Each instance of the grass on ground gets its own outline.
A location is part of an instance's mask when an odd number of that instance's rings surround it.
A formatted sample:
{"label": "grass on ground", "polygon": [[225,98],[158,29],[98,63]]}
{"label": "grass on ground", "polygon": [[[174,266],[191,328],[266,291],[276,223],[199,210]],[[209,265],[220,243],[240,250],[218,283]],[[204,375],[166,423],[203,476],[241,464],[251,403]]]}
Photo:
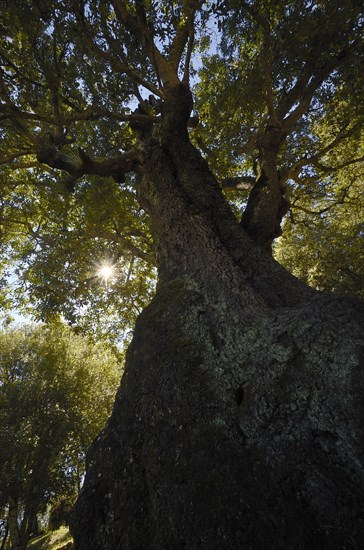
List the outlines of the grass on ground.
{"label": "grass on ground", "polygon": [[62,547],[68,542],[72,541],[72,538],[67,527],[63,526],[57,530],[48,532],[36,538],[30,540],[27,546],[27,550],[57,550]]}

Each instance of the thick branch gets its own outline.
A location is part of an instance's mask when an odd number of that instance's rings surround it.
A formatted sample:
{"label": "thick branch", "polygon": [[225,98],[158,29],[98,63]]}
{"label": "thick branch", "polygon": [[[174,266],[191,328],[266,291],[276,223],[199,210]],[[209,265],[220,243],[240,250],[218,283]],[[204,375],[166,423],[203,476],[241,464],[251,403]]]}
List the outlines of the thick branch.
{"label": "thick branch", "polygon": [[92,175],[97,175],[105,177],[112,177],[118,182],[125,182],[125,173],[136,170],[139,164],[141,152],[138,150],[132,150],[114,157],[108,158],[104,157],[93,159],[86,154],[83,150],[79,148],[79,158],[72,158],[51,146],[48,146],[37,152],[37,160],[53,168],[62,170],[77,178],[87,174]]}
{"label": "thick branch", "polygon": [[[189,42],[189,48],[192,48],[194,28],[194,19],[196,12],[200,9],[203,2],[199,1],[198,2],[189,0],[185,0],[180,21],[172,45],[170,53],[170,60],[175,71],[177,73],[183,52],[188,42]],[[189,59],[186,60],[185,74],[187,68],[187,64],[189,64]]]}
{"label": "thick branch", "polygon": [[190,65],[193,48],[194,40],[194,28],[192,27],[190,31],[186,55],[184,71],[182,82],[187,86],[189,85],[190,75]]}

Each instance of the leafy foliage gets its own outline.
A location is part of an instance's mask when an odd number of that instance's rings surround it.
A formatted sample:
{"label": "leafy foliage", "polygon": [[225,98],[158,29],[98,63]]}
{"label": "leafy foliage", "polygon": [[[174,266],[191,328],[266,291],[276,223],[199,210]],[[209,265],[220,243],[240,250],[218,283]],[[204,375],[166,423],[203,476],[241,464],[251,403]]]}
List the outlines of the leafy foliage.
{"label": "leafy foliage", "polygon": [[[362,241],[364,228],[362,183],[363,179],[363,166],[346,166],[337,171],[334,177],[323,177],[321,186],[316,185],[310,186],[310,194],[301,195],[292,209],[291,217],[286,220],[282,237],[278,241],[275,248],[276,258],[294,274],[312,286],[324,291],[363,296],[364,260]],[[340,163],[340,157],[336,157],[336,162]]]}
{"label": "leafy foliage", "polygon": [[[161,125],[164,115],[157,103],[165,101],[167,88],[192,77],[198,124],[189,134],[220,180],[236,212],[246,206],[252,185],[268,162],[270,148],[278,149],[273,168],[280,190],[290,202],[290,213],[284,224],[286,235],[276,247],[278,260],[318,287],[357,292],[345,277],[339,285],[333,284],[334,272],[343,272],[346,263],[358,278],[358,243],[360,222],[355,210],[358,196],[357,183],[363,176],[361,142],[364,114],[358,91],[363,88],[362,24],[361,3],[355,0],[320,2],[236,1],[198,2],[188,0],[87,2],[3,1],[1,7],[0,135],[2,142],[0,174],[1,307],[9,309],[14,303],[34,311],[36,319],[48,319],[60,313],[80,330],[93,332],[97,339],[105,336],[115,344],[126,339],[138,313],[150,299],[155,287],[156,250],[149,219],[139,203],[137,181],[142,163],[141,125]],[[333,255],[326,265],[316,245],[320,234],[324,243],[341,228],[353,243],[345,254]],[[106,261],[120,271],[107,285],[97,275],[98,266]],[[303,260],[294,243],[304,240],[307,255],[317,258],[310,263]],[[305,271],[307,265],[315,266],[316,278],[308,277]],[[18,286],[16,293],[9,293],[8,284]]]}
{"label": "leafy foliage", "polygon": [[[10,9],[6,2],[3,6],[2,72],[1,77],[3,94],[2,119],[3,156],[5,162],[12,160],[10,169],[5,165],[2,173],[1,200],[1,220],[4,266],[4,285],[8,275],[13,285],[18,281],[18,291],[11,302],[4,289],[4,306],[25,305],[24,296],[32,296],[32,307],[37,306],[36,318],[47,319],[55,313],[62,313],[69,322],[75,323],[77,317],[79,329],[96,331],[95,338],[107,334],[108,339],[117,344],[127,336],[136,316],[148,300],[154,287],[153,252],[147,218],[137,204],[132,179],[122,188],[114,180],[91,177],[80,179],[70,176],[61,176],[57,170],[42,170],[32,156],[40,139],[62,142],[65,151],[77,155],[77,147],[85,147],[94,154],[119,154],[120,147],[128,147],[134,139],[128,126],[117,122],[117,113],[123,109],[135,84],[86,47],[77,29],[77,15],[69,13],[60,6],[54,8],[43,3],[21,1]],[[90,16],[90,26],[87,32],[93,34],[99,24],[109,33],[119,32],[113,27],[118,24],[103,9],[95,10],[96,15]],[[105,260],[118,267],[120,275],[114,278],[112,285],[105,285],[96,273]],[[9,112],[16,105],[17,123],[13,126]],[[110,124],[106,110],[115,121]],[[102,312],[108,307],[107,319]]]}
{"label": "leafy foliage", "polygon": [[[286,268],[317,288],[345,293],[360,293],[362,258],[360,253],[362,234],[362,195],[360,190],[363,180],[363,128],[364,112],[359,90],[363,89],[363,58],[359,53],[361,18],[361,8],[357,2],[287,2],[246,2],[240,3],[226,2],[230,17],[220,18],[221,47],[212,55],[206,55],[200,73],[201,79],[196,88],[196,102],[201,121],[194,137],[221,180],[246,181],[255,173],[262,154],[260,146],[270,128],[287,125],[286,137],[281,141],[277,163],[278,173],[290,204],[283,226],[283,236],[275,246],[275,256]],[[243,208],[246,203],[249,193],[248,189],[238,191]],[[237,192],[228,188],[227,198],[236,203]]]}
{"label": "leafy foliage", "polygon": [[[108,341],[117,344],[128,335],[130,327],[152,292],[154,279],[153,264],[145,259],[152,258],[150,231],[145,216],[139,209],[135,199],[135,194],[131,188],[121,190],[112,179],[98,181],[94,178],[78,181],[72,193],[66,188],[63,179],[34,170],[30,173],[25,173],[20,184],[17,177],[10,174],[2,195],[3,238],[6,245],[3,250],[4,266],[13,266],[19,285],[14,298],[30,315],[34,306],[36,319],[47,320],[62,312],[65,318],[81,330],[94,333],[96,339],[108,334]],[[105,261],[115,266],[116,275],[110,283],[105,283],[98,272]],[[25,296],[32,296],[31,307],[26,309]],[[108,311],[107,319],[103,312],[107,307]]]}
{"label": "leafy foliage", "polygon": [[0,413],[1,417],[0,474],[0,505],[3,510],[11,498],[23,511],[24,522],[28,519],[26,514],[40,512],[55,495],[74,493],[80,485],[84,471],[85,454],[88,447],[103,426],[110,412],[120,375],[120,367],[114,357],[101,346],[91,345],[86,339],[75,335],[60,323],[49,328],[43,325],[9,330],[0,334]]}

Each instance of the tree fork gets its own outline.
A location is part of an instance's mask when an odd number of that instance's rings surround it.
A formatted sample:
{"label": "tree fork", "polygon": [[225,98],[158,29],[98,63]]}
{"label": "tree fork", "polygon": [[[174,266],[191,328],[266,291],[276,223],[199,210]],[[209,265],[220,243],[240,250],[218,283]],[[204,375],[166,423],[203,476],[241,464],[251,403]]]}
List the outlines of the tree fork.
{"label": "tree fork", "polygon": [[356,301],[326,296],[307,289],[252,243],[230,212],[229,216],[221,192],[206,164],[190,144],[185,133],[178,141],[172,125],[165,126],[169,138],[147,144],[138,190],[141,203],[151,216],[154,234],[159,249],[160,279],[156,296],[138,320],[112,417],[89,452],[85,484],[74,511],[71,524],[76,550],[200,548],[207,550],[249,548],[339,548],[353,540],[358,545],[364,535],[362,522],[364,518],[363,380],[358,354],[364,310]]}
{"label": "tree fork", "polygon": [[250,192],[247,205],[241,219],[241,225],[250,237],[264,250],[270,255],[272,254],[272,245],[275,238],[281,235],[281,222],[289,207],[289,203],[285,196],[285,181],[278,169],[278,157],[279,151],[286,137],[286,130],[281,126],[268,126],[264,133],[257,142],[259,153],[256,169],[257,175],[255,184]]}

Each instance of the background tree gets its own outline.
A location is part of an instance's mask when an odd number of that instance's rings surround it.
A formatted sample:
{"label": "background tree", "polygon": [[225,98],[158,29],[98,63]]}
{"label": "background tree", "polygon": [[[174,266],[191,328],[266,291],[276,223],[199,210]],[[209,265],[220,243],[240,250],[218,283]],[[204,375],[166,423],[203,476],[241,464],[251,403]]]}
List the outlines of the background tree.
{"label": "background tree", "polygon": [[113,356],[101,346],[95,346],[79,336],[74,336],[70,330],[59,324],[50,328],[44,326],[10,329],[0,334],[0,410],[1,420],[0,483],[1,509],[6,510],[12,548],[25,548],[30,534],[37,534],[37,521],[39,513],[44,512],[47,504],[56,496],[69,494],[74,495],[79,489],[84,472],[85,451],[104,424],[110,412],[120,374],[120,367]]}
{"label": "background tree", "polygon": [[[95,302],[88,248],[100,256],[106,249],[113,264],[128,268],[112,304],[118,311],[120,290],[126,294],[125,319],[132,320],[136,295],[153,278],[153,261],[158,269],[157,291],[150,305],[139,315],[112,418],[90,450],[85,487],[74,511],[73,528],[77,550],[128,548],[234,548],[249,547],[340,548],[363,539],[363,476],[362,371],[359,366],[361,308],[357,302],[317,293],[298,281],[271,258],[271,249],[286,212],[300,222],[297,211],[313,217],[337,211],[326,207],[333,189],[335,207],[355,198],[355,177],[345,182],[344,170],[357,170],[362,154],[358,144],[364,116],[355,90],[362,84],[362,18],[360,2],[282,2],[114,1],[20,2],[3,8],[2,122],[4,181],[2,212],[5,252],[21,266],[19,274],[44,309],[44,314],[62,309],[71,321]],[[196,95],[200,125],[192,109],[191,66],[203,52]],[[240,224],[220,189],[231,190],[245,207]]]}

